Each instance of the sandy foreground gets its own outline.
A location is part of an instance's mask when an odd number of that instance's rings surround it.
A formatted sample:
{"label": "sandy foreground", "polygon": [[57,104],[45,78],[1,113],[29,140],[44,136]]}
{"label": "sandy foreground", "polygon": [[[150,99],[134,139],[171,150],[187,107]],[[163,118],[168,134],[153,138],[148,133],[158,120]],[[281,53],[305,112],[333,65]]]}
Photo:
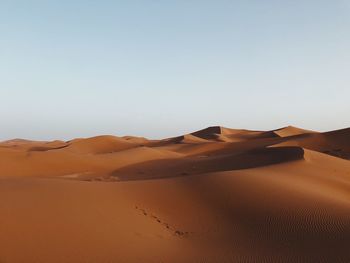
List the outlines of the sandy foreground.
{"label": "sandy foreground", "polygon": [[350,262],[350,128],[324,133],[305,130],[291,126],[271,131],[255,131],[231,129],[222,127],[211,127],[189,134],[161,140],[149,140],[138,137],[101,136],[63,141],[30,141],[17,139],[0,143],[0,263],[17,262],[29,263],[36,262]]}

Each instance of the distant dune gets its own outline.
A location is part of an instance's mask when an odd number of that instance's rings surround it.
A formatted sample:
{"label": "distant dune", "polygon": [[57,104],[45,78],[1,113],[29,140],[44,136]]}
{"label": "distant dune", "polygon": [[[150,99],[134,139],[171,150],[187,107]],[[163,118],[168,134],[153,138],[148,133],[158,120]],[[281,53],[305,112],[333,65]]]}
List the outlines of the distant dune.
{"label": "distant dune", "polygon": [[290,126],[270,131],[254,131],[213,126],[187,134],[160,140],[151,140],[141,137],[126,136],[122,137],[107,135],[63,141],[33,141],[17,139],[0,142],[0,262],[176,262],[350,262],[350,128],[323,133]]}

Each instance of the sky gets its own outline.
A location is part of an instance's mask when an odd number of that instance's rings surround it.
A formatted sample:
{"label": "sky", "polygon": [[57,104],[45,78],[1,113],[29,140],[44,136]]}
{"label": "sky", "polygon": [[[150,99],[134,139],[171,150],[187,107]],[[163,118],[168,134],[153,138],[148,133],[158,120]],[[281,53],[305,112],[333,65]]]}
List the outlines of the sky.
{"label": "sky", "polygon": [[350,127],[350,0],[263,0],[210,0],[119,0],[55,0],[38,1],[32,0],[0,0],[0,139],[22,138],[43,140],[56,139],[67,139],[105,134],[145,136],[151,138],[162,138],[178,135],[214,125],[259,130],[268,130],[290,125],[321,131]]}

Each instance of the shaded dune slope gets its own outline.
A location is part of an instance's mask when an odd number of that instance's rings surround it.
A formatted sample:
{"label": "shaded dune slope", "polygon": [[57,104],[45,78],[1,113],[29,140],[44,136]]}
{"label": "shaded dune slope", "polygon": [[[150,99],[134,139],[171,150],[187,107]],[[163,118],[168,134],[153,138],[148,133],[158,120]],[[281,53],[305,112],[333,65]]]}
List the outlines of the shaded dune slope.
{"label": "shaded dune slope", "polygon": [[112,172],[112,176],[117,177],[118,180],[140,180],[162,178],[200,174],[223,171],[237,170],[257,167],[303,159],[304,151],[301,147],[290,147],[266,148],[258,149],[236,154],[228,154],[209,156],[198,156],[186,158],[170,159],[163,159],[139,163],[122,168]]}

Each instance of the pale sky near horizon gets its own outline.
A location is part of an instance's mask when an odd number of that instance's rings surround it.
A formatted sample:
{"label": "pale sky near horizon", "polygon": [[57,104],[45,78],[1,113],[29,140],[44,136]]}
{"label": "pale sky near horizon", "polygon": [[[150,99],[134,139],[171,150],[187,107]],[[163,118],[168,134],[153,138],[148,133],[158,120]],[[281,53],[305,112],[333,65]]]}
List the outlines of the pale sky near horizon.
{"label": "pale sky near horizon", "polygon": [[313,0],[245,0],[235,1],[211,0],[163,1],[159,0],[129,1],[86,0],[36,1],[0,0],[0,140],[15,138],[42,139],[66,139],[104,134],[145,136],[152,138],[167,137],[189,132],[213,125],[260,130],[267,130],[289,125],[321,131],[350,127],[350,0],[319,1]]}

